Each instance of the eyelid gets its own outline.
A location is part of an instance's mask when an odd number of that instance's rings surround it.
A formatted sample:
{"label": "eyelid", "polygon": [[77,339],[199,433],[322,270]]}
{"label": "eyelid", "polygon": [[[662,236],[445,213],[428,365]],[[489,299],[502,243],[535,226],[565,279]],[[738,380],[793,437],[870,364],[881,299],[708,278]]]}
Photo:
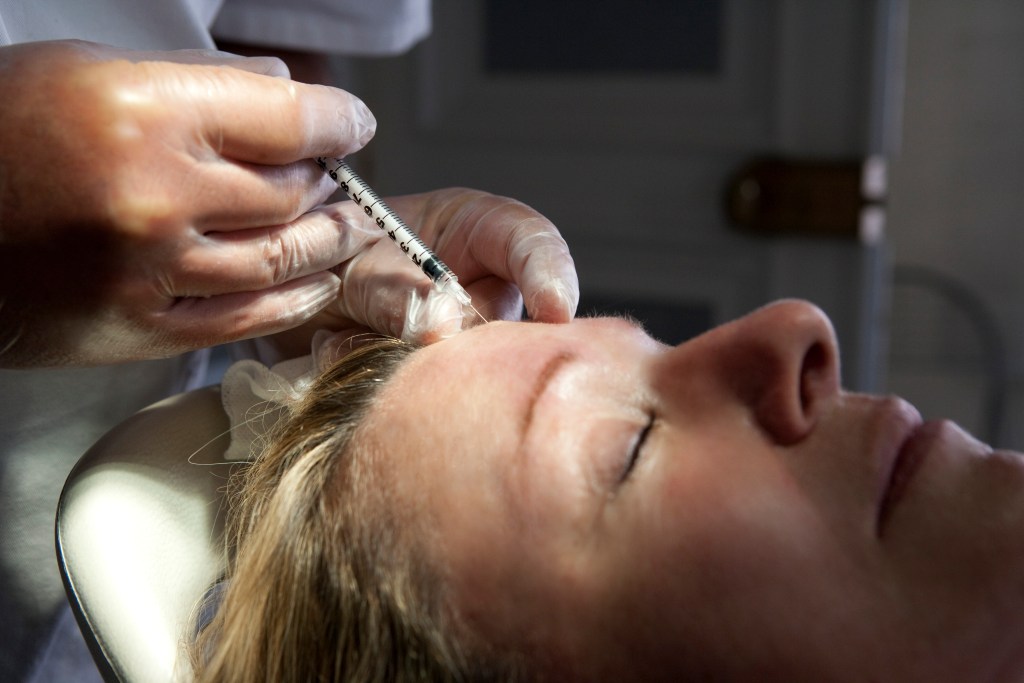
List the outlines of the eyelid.
{"label": "eyelid", "polygon": [[643,428],[638,432],[637,436],[634,440],[628,453],[626,462],[619,480],[620,485],[624,483],[629,477],[633,471],[655,422],[655,415],[651,413],[647,422]]}

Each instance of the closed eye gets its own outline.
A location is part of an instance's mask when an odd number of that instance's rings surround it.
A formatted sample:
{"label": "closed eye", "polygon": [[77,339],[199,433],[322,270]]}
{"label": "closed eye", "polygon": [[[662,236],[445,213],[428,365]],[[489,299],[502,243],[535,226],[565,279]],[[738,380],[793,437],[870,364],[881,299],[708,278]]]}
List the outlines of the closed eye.
{"label": "closed eye", "polygon": [[632,445],[620,479],[620,484],[624,483],[629,477],[641,455],[644,445],[650,433],[655,421],[655,416],[651,414],[647,423],[638,434]]}

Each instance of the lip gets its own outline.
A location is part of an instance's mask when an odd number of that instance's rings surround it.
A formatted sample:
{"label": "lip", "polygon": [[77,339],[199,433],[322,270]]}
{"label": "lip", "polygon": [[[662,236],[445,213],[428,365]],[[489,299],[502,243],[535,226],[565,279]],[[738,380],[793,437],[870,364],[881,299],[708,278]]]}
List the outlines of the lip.
{"label": "lip", "polygon": [[925,459],[935,432],[935,423],[925,423],[916,409],[904,401],[895,398],[895,405],[885,412],[882,428],[882,436],[879,449],[879,482],[876,527],[877,535],[881,536],[893,510],[904,497],[911,481]]}

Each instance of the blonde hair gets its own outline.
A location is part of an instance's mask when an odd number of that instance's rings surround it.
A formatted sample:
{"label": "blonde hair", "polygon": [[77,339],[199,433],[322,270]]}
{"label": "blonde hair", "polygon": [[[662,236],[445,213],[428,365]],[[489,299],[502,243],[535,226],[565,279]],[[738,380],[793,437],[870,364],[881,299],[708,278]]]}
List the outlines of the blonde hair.
{"label": "blonde hair", "polygon": [[235,473],[229,482],[228,589],[216,615],[194,644],[192,658],[197,681],[420,681],[519,680],[515,658],[497,655],[458,636],[442,603],[439,574],[427,561],[415,520],[403,514],[401,501],[388,500],[387,484],[368,466],[376,456],[360,440],[360,426],[382,386],[415,347],[390,339],[364,344],[323,373],[301,403],[279,425],[261,456]]}

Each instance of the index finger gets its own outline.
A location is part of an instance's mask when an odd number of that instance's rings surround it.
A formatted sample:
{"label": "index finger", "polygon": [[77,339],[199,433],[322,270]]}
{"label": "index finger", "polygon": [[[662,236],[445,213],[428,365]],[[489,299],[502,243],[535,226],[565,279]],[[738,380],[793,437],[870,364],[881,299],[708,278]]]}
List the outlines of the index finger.
{"label": "index finger", "polygon": [[546,322],[566,322],[574,316],[579,299],[579,285],[574,263],[567,244],[553,223],[533,209],[519,201],[479,191],[452,189],[426,194],[388,199],[399,213],[409,212],[420,217],[413,221],[425,229],[420,235],[431,243],[435,231],[443,233],[434,246],[441,257],[459,276],[465,287],[488,277],[496,277],[519,287],[530,319]]}
{"label": "index finger", "polygon": [[[318,156],[344,156],[360,149],[373,137],[377,122],[362,100],[343,90],[327,86],[307,84],[224,65],[149,62],[138,65],[153,71],[149,82],[178,97],[178,111],[195,111],[199,122],[199,134],[206,143],[224,157],[257,164],[280,165]],[[167,83],[180,84],[173,88],[166,88]]]}

